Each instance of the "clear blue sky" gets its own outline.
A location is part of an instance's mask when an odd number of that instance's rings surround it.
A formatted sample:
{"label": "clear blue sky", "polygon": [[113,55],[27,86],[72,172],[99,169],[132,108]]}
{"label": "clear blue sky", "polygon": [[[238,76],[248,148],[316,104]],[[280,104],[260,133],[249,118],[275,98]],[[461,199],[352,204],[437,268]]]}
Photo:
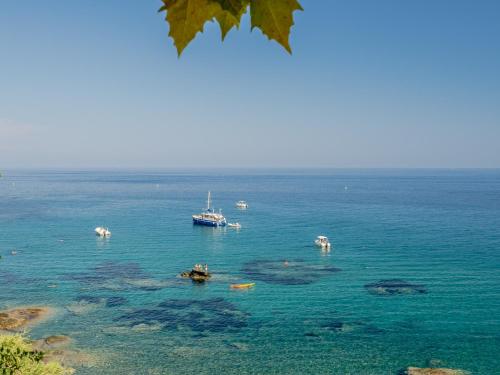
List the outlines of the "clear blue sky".
{"label": "clear blue sky", "polygon": [[103,167],[155,168],[192,167],[500,167],[500,0],[346,1],[301,0],[306,12],[297,13],[291,39],[294,53],[291,57],[257,30],[250,33],[248,19],[221,44],[218,28],[210,23],[178,60],[162,15],[157,13],[160,0],[45,0],[5,1],[0,1],[0,168]]}

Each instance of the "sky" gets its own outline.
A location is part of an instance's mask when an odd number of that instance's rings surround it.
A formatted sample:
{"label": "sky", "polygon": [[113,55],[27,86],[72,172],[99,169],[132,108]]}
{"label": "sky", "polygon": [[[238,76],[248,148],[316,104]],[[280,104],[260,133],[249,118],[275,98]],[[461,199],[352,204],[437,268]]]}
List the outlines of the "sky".
{"label": "sky", "polygon": [[390,0],[300,0],[305,11],[296,13],[291,38],[293,55],[288,55],[280,46],[264,37],[259,30],[250,31],[248,15],[238,31],[233,30],[222,44],[217,25],[210,22],[178,59],[163,15],[158,13],[160,0],[38,0],[0,1],[0,169],[19,168],[309,168],[500,168],[500,0],[430,0],[412,1]]}

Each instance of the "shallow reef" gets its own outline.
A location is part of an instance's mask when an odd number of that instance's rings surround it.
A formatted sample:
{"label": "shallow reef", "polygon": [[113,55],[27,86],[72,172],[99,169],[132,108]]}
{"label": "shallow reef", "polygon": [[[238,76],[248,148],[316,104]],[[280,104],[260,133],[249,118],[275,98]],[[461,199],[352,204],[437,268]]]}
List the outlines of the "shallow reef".
{"label": "shallow reef", "polygon": [[247,326],[247,322],[249,314],[240,310],[233,304],[221,298],[213,298],[204,300],[176,299],[170,299],[162,302],[154,307],[146,309],[139,309],[123,315],[115,320],[119,322],[125,322],[132,328],[140,326],[140,327],[161,325],[161,329],[166,330],[189,330],[195,333],[236,331]]}
{"label": "shallow reef", "polygon": [[84,295],[80,295],[75,298],[75,302],[67,306],[67,310],[74,314],[79,315],[89,313],[100,307],[106,307],[110,308],[114,307],[121,306],[128,303],[128,301],[125,297],[117,296],[100,296]]}
{"label": "shallow reef", "polygon": [[63,280],[77,281],[97,289],[112,290],[134,290],[155,291],[175,285],[175,281],[163,280],[159,280],[152,277],[143,270],[137,263],[129,262],[113,262],[109,261],[98,265],[87,272],[63,275]]}
{"label": "shallow reef", "polygon": [[309,264],[302,260],[255,260],[244,264],[241,272],[251,279],[273,284],[294,285],[302,285],[311,284],[330,274],[341,271],[340,269],[332,266],[319,265]]}
{"label": "shallow reef", "polygon": [[372,294],[386,296],[390,295],[413,294],[421,294],[427,292],[425,286],[418,284],[413,284],[401,279],[386,279],[371,283],[365,285],[365,288]]}

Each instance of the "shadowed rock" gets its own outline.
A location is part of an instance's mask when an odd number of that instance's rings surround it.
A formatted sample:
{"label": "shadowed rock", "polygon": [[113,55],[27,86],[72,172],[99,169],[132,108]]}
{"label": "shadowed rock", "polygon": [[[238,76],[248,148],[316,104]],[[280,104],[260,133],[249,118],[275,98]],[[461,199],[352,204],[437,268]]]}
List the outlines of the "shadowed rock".
{"label": "shadowed rock", "polygon": [[412,284],[404,280],[398,279],[388,279],[386,280],[381,280],[377,282],[366,284],[365,287],[370,293],[378,295],[389,295],[412,294],[417,294],[426,293],[426,290],[424,286],[419,284]]}
{"label": "shadowed rock", "polygon": [[298,285],[302,285],[311,284],[328,275],[340,271],[340,269],[330,266],[308,264],[301,260],[285,261],[287,260],[257,260],[245,263],[241,271],[251,279],[265,282],[273,284]]}
{"label": "shadowed rock", "polygon": [[124,315],[117,319],[117,321],[126,322],[133,327],[141,324],[148,325],[155,325],[160,324],[164,330],[179,330],[188,329],[194,332],[200,333],[205,332],[216,332],[235,331],[247,326],[248,314],[239,310],[231,303],[221,298],[214,298],[205,300],[183,300],[175,299],[167,300],[150,309],[139,309]]}

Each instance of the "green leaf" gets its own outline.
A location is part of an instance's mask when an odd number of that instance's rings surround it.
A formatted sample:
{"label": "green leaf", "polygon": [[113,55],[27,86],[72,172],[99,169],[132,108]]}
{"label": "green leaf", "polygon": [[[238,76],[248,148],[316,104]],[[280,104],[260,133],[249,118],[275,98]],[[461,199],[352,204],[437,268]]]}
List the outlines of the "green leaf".
{"label": "green leaf", "polygon": [[241,18],[241,15],[245,13],[248,6],[250,0],[213,0],[219,3],[222,9],[229,12],[234,16],[239,19]]}
{"label": "green leaf", "polygon": [[[234,27],[239,28],[240,22],[242,17],[246,12],[248,8],[249,0],[214,0],[221,4],[222,10],[216,14],[216,19],[219,24],[221,31],[222,40],[224,40],[228,32]],[[240,3],[237,7],[233,7],[232,9],[225,9],[228,5],[225,3],[233,1]],[[233,12],[237,10],[236,14]]]}
{"label": "green leaf", "polygon": [[215,15],[216,19],[218,22],[220,27],[222,40],[224,40],[228,32],[234,27],[239,27],[239,20],[229,12],[221,10],[220,12]]}
{"label": "green leaf", "polygon": [[303,9],[297,0],[252,0],[250,5],[251,11],[251,20],[252,30],[256,27],[260,28],[264,34],[268,36],[269,39],[274,39],[279,43],[291,54],[291,49],[289,43],[290,30],[293,24],[293,12],[296,10],[303,10]]}
{"label": "green leaf", "polygon": [[198,32],[203,32],[204,25],[207,21],[212,20],[221,9],[219,3],[213,0],[163,0],[164,5],[159,11],[167,11],[166,19],[170,26],[169,36],[173,38],[179,57],[185,48]]}

